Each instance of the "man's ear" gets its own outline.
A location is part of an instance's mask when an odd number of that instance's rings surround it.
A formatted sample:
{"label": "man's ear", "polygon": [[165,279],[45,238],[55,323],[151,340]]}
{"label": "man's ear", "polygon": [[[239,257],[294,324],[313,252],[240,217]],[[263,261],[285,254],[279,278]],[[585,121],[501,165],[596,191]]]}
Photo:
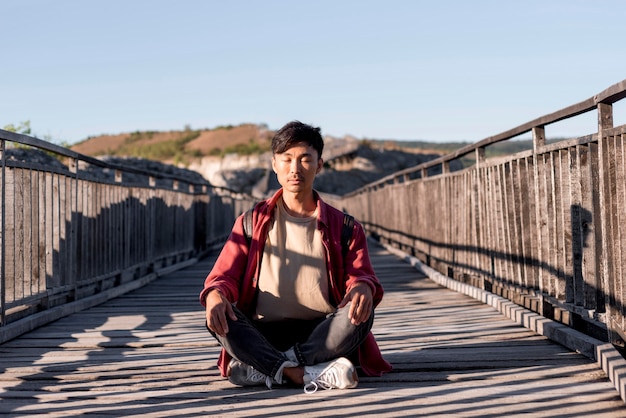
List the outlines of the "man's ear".
{"label": "man's ear", "polygon": [[276,161],[275,160],[275,156],[273,155],[271,159],[272,170],[277,174],[277,172],[275,166]]}
{"label": "man's ear", "polygon": [[322,169],[323,167],[323,160],[324,159],[320,158],[318,160],[318,166],[316,172],[317,175]]}

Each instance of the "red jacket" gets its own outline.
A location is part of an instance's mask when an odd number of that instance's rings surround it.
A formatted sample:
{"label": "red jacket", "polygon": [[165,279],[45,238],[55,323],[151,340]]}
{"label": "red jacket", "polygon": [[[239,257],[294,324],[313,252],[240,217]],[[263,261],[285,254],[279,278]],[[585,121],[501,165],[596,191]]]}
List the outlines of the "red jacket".
{"label": "red jacket", "polygon": [[[270,223],[278,199],[282,194],[281,188],[273,197],[258,204],[253,212],[253,226],[252,238],[249,246],[243,230],[243,216],[239,216],[212,270],[205,280],[204,288],[200,294],[200,302],[204,307],[206,297],[210,290],[217,289],[231,302],[250,318],[254,312],[260,263]],[[357,283],[367,283],[372,290],[374,308],[379,304],[383,296],[383,289],[373,270],[369,257],[365,235],[361,225],[356,221],[345,262],[343,262],[340,236],[342,230],[344,217],[342,212],[322,201],[316,193],[318,212],[318,226],[325,249],[331,302],[335,307],[342,301],[346,293]],[[379,376],[393,368],[384,359],[371,331],[359,349],[359,359],[362,370],[369,376]],[[223,349],[217,364],[224,377],[230,357]]]}

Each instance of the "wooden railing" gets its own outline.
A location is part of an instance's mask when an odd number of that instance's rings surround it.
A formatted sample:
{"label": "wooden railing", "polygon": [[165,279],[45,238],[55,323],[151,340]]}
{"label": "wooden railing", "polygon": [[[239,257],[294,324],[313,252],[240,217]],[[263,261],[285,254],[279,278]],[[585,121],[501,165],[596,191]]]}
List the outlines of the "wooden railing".
{"label": "wooden railing", "polygon": [[[613,126],[613,104],[626,97],[626,80],[586,100],[421,165],[396,173],[344,197],[326,197],[334,204],[356,216],[373,235],[412,254],[444,274],[508,298],[547,317],[558,320],[595,337],[623,347],[626,336],[625,278],[626,254],[626,125]],[[218,247],[229,232],[236,215],[251,205],[251,198],[207,184],[103,162],[27,136],[0,130],[2,206],[0,264],[1,271],[0,342],[66,313],[141,284],[163,271]],[[596,110],[599,129],[576,138],[547,143],[546,128],[553,123]],[[6,159],[8,142],[42,149],[68,161],[66,170]],[[526,134],[532,134],[533,150],[495,159],[487,159],[485,149],[490,145]],[[473,155],[477,164],[451,173],[450,162]],[[87,166],[97,166],[115,174],[111,180],[99,180],[90,176]]]}
{"label": "wooden railing", "polygon": [[[252,199],[226,189],[213,187],[205,181],[191,181],[181,177],[146,171],[129,166],[110,164],[28,136],[0,130],[1,173],[0,178],[2,193],[0,252],[0,342],[68,313],[74,308],[81,309],[144,283],[164,271],[193,260],[221,243],[229,233],[236,215],[248,207]],[[44,164],[8,158],[8,147],[30,147],[54,155],[67,164]],[[95,177],[90,169],[97,166],[102,173],[109,173],[109,179]]]}
{"label": "wooden railing", "polygon": [[[593,97],[437,159],[397,173],[332,202],[361,220],[370,233],[420,258],[422,262],[449,276],[506,297],[549,318],[558,320],[590,335],[623,347],[626,339],[626,126],[613,126],[613,104],[626,96],[626,79]],[[549,125],[591,111],[597,111],[598,131],[576,138],[546,144],[546,129]],[[485,159],[485,148],[494,143],[511,139],[525,133],[532,133],[533,150],[495,159]],[[477,164],[456,172],[449,172],[450,162],[473,154]],[[429,177],[430,169],[441,166],[443,174]]]}

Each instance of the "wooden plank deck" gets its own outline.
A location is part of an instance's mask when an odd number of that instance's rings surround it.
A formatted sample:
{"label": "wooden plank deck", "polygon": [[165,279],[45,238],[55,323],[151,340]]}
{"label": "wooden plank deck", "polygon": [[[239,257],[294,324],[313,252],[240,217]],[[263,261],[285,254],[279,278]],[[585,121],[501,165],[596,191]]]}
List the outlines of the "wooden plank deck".
{"label": "wooden plank deck", "polygon": [[436,284],[415,268],[380,247],[372,246],[371,253],[375,268],[386,289],[385,299],[378,309],[374,331],[385,355],[395,368],[393,372],[380,378],[363,378],[356,389],[321,391],[310,395],[293,388],[238,388],[219,377],[215,363],[219,348],[204,328],[203,311],[197,300],[198,292],[214,258],[209,258],[183,270],[169,274],[140,289],[96,307],[69,316],[0,346],[0,416],[48,415],[53,416],[227,416],[270,417],[295,415],[321,417],[376,416],[380,417],[419,416],[544,416],[626,417],[626,408],[612,384],[594,362],[514,323],[489,306]]}

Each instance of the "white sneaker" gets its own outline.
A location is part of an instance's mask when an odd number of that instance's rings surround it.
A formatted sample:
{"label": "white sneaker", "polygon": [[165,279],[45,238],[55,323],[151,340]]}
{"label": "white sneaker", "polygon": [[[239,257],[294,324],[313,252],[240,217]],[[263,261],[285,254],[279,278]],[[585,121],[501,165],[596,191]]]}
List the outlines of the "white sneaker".
{"label": "white sneaker", "polygon": [[236,359],[232,359],[229,364],[228,369],[228,380],[233,384],[239,386],[250,386],[265,385],[271,389],[272,387],[272,381],[271,377],[263,374],[252,367]]}
{"label": "white sneaker", "polygon": [[358,381],[358,376],[355,368],[351,362],[346,358],[342,357],[326,363],[322,363],[317,365],[305,367],[304,382],[304,393],[313,393],[319,389],[344,389],[357,387]]}

